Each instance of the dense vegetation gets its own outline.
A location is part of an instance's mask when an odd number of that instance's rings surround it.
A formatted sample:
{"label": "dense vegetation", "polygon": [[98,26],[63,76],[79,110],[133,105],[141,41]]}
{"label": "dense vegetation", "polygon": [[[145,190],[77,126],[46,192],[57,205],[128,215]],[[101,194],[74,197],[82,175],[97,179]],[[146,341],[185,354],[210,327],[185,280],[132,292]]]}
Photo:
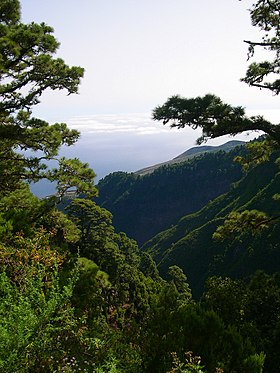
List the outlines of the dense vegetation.
{"label": "dense vegetation", "polygon": [[[53,58],[58,46],[51,27],[44,24],[22,24],[20,17],[20,4],[18,0],[1,0],[0,5],[0,181],[0,371],[5,373],[26,372],[234,372],[279,372],[280,284],[277,263],[269,275],[258,271],[246,280],[219,276],[208,278],[204,293],[199,301],[194,300],[184,271],[177,265],[164,265],[165,279],[161,277],[154,261],[147,251],[141,252],[135,242],[122,233],[116,233],[112,223],[112,214],[95,203],[97,191],[94,185],[94,172],[77,159],[58,158],[61,145],[72,145],[78,138],[79,134],[58,123],[52,125],[32,116],[33,107],[38,104],[41,94],[47,89],[57,90],[65,89],[68,94],[76,93],[84,69],[66,66],[63,60]],[[203,232],[202,215],[206,226],[213,225],[214,233],[216,220],[225,221],[216,232],[216,239],[225,240],[233,233],[235,237],[222,252],[226,254],[218,262],[219,274],[229,273],[227,254],[234,255],[240,242],[244,242],[244,253],[251,253],[249,234],[265,230],[265,249],[277,252],[278,244],[276,202],[279,183],[276,167],[272,161],[256,168],[229,192],[193,216],[183,218],[175,229],[185,220],[189,220],[194,240],[206,237],[205,244],[210,246],[209,229]],[[279,2],[262,0],[253,5],[251,15],[256,25],[267,31],[275,30],[275,17],[279,12]],[[43,179],[57,181],[57,195],[41,201],[29,192],[28,182]],[[278,140],[278,130],[267,123],[268,136],[265,141],[253,147],[256,161],[268,158]],[[218,126],[223,125],[237,113],[211,97],[211,110],[206,110],[203,125],[207,125],[207,135],[212,131],[213,119],[207,121],[208,114],[220,115],[213,107],[216,103],[222,111]],[[277,71],[276,61],[274,65],[250,68],[246,78],[250,84],[261,84],[263,79],[258,75]],[[62,213],[57,207],[69,189],[78,198],[72,198]],[[267,180],[266,187],[260,184],[257,196],[253,199],[254,188],[249,182],[250,177],[260,183]],[[274,51],[279,49],[278,37],[262,41]],[[278,80],[261,85],[277,93]],[[58,164],[54,169],[47,168],[49,160]],[[246,166],[251,162],[243,157],[240,161]],[[164,253],[150,249],[155,257]],[[256,179],[253,172],[260,172],[262,177]],[[250,265],[245,259],[240,268]],[[127,184],[133,183],[132,178],[127,177]],[[163,241],[171,235],[163,233]],[[224,212],[233,210],[226,218]],[[202,276],[207,276],[202,265]],[[220,215],[220,205],[225,209]],[[249,187],[242,190],[242,183]]]}
{"label": "dense vegetation", "polygon": [[230,191],[220,196],[209,203],[201,210],[193,214],[188,215],[179,220],[175,225],[155,236],[143,246],[143,249],[151,254],[158,264],[158,268],[163,275],[167,272],[170,265],[179,264],[188,275],[188,279],[194,294],[200,296],[204,288],[205,280],[212,275],[224,275],[242,278],[246,278],[253,274],[258,268],[272,273],[280,269],[279,234],[280,225],[276,222],[267,229],[262,229],[258,227],[252,232],[244,230],[246,222],[239,222],[240,230],[222,234],[223,223],[233,209],[237,213],[249,214],[248,210],[253,211],[259,210],[270,216],[279,216],[279,205],[272,199],[279,189],[279,170],[275,162],[275,155],[272,160],[255,167],[237,182],[232,185]]}
{"label": "dense vegetation", "polygon": [[109,175],[99,182],[97,186],[99,193],[97,203],[109,210],[113,215],[113,222],[117,231],[125,231],[128,236],[133,238],[141,245],[156,234],[176,223],[183,216],[201,209],[206,203],[229,190],[231,183],[238,181],[242,174],[241,166],[233,160],[238,154],[242,154],[242,150],[237,148],[228,153],[223,151],[215,153],[205,154],[181,163],[161,166],[151,173],[143,176],[121,172],[117,172]]}

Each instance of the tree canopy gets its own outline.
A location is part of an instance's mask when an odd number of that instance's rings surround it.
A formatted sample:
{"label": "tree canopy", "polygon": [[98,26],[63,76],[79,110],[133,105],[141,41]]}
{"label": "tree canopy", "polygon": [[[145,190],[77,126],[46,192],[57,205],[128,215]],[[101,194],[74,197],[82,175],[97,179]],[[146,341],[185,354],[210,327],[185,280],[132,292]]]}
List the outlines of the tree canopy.
{"label": "tree canopy", "polygon": [[[212,94],[208,94],[202,97],[190,98],[184,98],[177,95],[171,97],[162,105],[155,108],[152,115],[154,120],[163,121],[163,124],[171,123],[171,127],[183,128],[189,126],[195,129],[199,127],[202,129],[202,136],[198,139],[198,143],[227,134],[235,135],[244,131],[261,131],[268,135],[268,139],[280,146],[280,125],[274,124],[267,120],[262,116],[247,116],[243,107],[239,106],[235,107],[222,101],[222,99]],[[263,34],[262,41],[244,41],[249,45],[248,58],[254,57],[255,48],[260,47],[273,53],[274,57],[272,61],[254,62],[250,64],[247,70],[246,75],[242,80],[251,86],[255,86],[271,90],[275,94],[279,94],[280,90],[280,79],[276,79],[279,72],[280,34],[279,30],[280,26],[279,20],[280,6],[279,1],[259,0],[250,8],[250,13],[252,25],[258,27]]]}
{"label": "tree canopy", "polygon": [[[7,192],[20,184],[21,180],[37,181],[43,178],[59,181],[59,192],[62,193],[69,188],[75,187],[80,192],[86,187],[86,192],[94,191],[93,184],[94,172],[77,160],[72,161],[58,158],[58,151],[62,145],[70,146],[77,141],[79,134],[76,130],[70,130],[65,123],[50,124],[44,120],[32,117],[32,110],[40,101],[41,95],[47,90],[64,90],[68,94],[77,93],[79,84],[85,70],[80,67],[70,67],[60,58],[54,58],[60,44],[53,35],[53,29],[44,23],[38,24],[33,22],[29,24],[23,24],[20,19],[20,5],[18,0],[2,0],[0,6],[0,147],[1,193]],[[58,168],[49,171],[48,166],[48,160],[57,160]]]}
{"label": "tree canopy", "polygon": [[280,94],[280,79],[276,77],[280,73],[279,64],[280,42],[280,24],[279,19],[280,5],[278,0],[259,0],[254,4],[250,10],[250,13],[252,25],[258,27],[263,34],[261,41],[252,41],[244,40],[249,45],[248,54],[248,58],[253,57],[256,49],[263,48],[268,51],[272,52],[272,58],[267,60],[250,64],[247,70],[246,75],[242,80],[251,86],[268,89],[276,94]]}
{"label": "tree canopy", "polygon": [[[20,20],[20,5],[18,0],[1,0],[0,5],[0,215],[0,370],[7,373],[22,372],[168,372],[261,372],[265,363],[265,353],[269,354],[268,371],[279,372],[279,317],[280,291],[279,278],[260,273],[247,287],[240,282],[224,281],[219,278],[210,281],[204,304],[194,302],[184,271],[171,261],[168,266],[168,278],[163,280],[150,255],[141,253],[136,243],[123,233],[115,233],[111,213],[99,206],[90,198],[97,193],[93,183],[94,172],[75,158],[71,160],[58,157],[61,145],[71,146],[78,138],[79,134],[62,123],[51,124],[32,116],[32,110],[46,90],[64,90],[69,94],[76,93],[84,70],[79,67],[69,67],[60,59],[54,57],[59,45],[52,34],[53,30],[45,24],[23,24]],[[36,181],[42,178],[57,182],[58,193],[61,198],[70,188],[81,194],[62,198],[59,211],[56,197],[40,200],[31,194],[26,181]],[[203,108],[216,120],[231,119],[233,115],[243,116],[241,108],[231,108],[209,95]],[[133,185],[133,179],[118,175],[119,180],[124,179],[125,185]],[[199,120],[208,127],[207,116],[198,113]],[[48,168],[48,162],[54,160],[59,164],[54,169]],[[125,187],[119,182],[118,193]],[[218,107],[211,107],[211,99]],[[231,315],[240,315],[237,321]],[[198,237],[205,242],[205,236]]]}
{"label": "tree canopy", "polygon": [[269,135],[271,139],[280,144],[280,130],[279,126],[273,124],[266,120],[261,116],[254,116],[250,117],[246,116],[244,107],[239,106],[235,107],[225,103],[218,97],[212,94],[204,95],[206,96],[187,99],[176,95],[171,97],[161,106],[156,107],[153,112],[153,120],[162,120],[164,125],[171,122],[171,127],[183,128],[189,126],[194,129],[198,128],[202,128],[202,135],[197,141],[199,144],[209,139],[219,137],[228,134],[234,135],[246,131],[262,131]]}

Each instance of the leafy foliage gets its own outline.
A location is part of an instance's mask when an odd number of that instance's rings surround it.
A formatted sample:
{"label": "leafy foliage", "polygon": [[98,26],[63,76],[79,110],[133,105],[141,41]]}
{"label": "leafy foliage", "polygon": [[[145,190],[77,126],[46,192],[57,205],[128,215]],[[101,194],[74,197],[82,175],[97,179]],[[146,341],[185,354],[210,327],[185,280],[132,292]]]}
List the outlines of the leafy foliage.
{"label": "leafy foliage", "polygon": [[1,336],[0,357],[1,370],[7,372],[24,371],[31,371],[38,366],[47,367],[50,363],[50,355],[54,355],[57,362],[62,360],[67,353],[64,349],[69,347],[67,340],[75,326],[76,322],[72,316],[72,309],[70,303],[70,299],[76,276],[74,272],[61,287],[61,277],[58,270],[66,260],[65,256],[59,255],[55,250],[50,248],[50,237],[43,232],[38,232],[37,236],[33,239],[16,236],[12,246],[8,247],[1,245],[1,271],[0,275],[1,297],[0,311],[1,315],[0,332]]}
{"label": "leafy foliage", "polygon": [[[198,356],[193,356],[193,354],[190,350],[189,352],[186,352],[186,357],[185,362],[181,362],[178,358],[176,353],[172,353],[173,362],[173,366],[171,370],[167,373],[174,373],[178,372],[191,373],[189,372],[203,373],[203,366],[200,365],[202,359]],[[219,371],[222,373],[222,370]]]}

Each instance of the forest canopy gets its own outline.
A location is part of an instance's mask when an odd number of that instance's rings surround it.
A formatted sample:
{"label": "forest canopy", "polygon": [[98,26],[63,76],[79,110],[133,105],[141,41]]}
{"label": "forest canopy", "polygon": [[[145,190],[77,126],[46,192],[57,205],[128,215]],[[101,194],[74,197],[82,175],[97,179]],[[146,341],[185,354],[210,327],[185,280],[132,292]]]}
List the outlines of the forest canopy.
{"label": "forest canopy", "polygon": [[[207,279],[206,290],[200,302],[193,299],[187,275],[177,264],[169,265],[165,278],[161,277],[158,267],[150,254],[140,250],[135,241],[114,229],[111,213],[96,203],[97,190],[94,185],[94,172],[77,158],[71,159],[60,158],[59,153],[62,145],[71,146],[79,139],[79,132],[69,129],[65,123],[52,124],[33,116],[33,110],[46,90],[61,90],[68,94],[76,94],[85,70],[78,66],[70,67],[60,58],[56,58],[59,44],[53,34],[53,29],[44,23],[22,24],[19,0],[1,0],[0,5],[0,282],[0,371],[5,373],[26,372],[126,372],[130,373],[195,372],[243,372],[258,373],[264,370],[274,373],[279,372],[280,296],[279,272],[269,275],[259,271],[247,281],[218,276]],[[154,119],[174,120],[177,126],[202,126],[204,138],[219,136],[227,128],[230,133],[241,131],[241,125],[265,131],[267,138],[257,149],[266,145],[268,154],[274,146],[279,146],[279,128],[260,117],[246,117],[243,109],[225,104],[214,95],[189,100],[174,97],[173,103],[154,109]],[[278,55],[278,32],[279,2],[271,0],[253,3],[251,14],[253,24],[268,33],[261,42]],[[259,84],[278,94],[278,80],[268,83],[263,79],[271,73],[277,73],[277,58],[269,64],[265,63],[249,68],[245,79],[248,84]],[[30,192],[28,183],[44,179],[57,182],[57,194],[51,198],[39,199]],[[262,43],[248,42],[250,54]],[[74,191],[70,198],[64,198],[68,190]],[[50,168],[49,161],[55,161],[57,166]]]}

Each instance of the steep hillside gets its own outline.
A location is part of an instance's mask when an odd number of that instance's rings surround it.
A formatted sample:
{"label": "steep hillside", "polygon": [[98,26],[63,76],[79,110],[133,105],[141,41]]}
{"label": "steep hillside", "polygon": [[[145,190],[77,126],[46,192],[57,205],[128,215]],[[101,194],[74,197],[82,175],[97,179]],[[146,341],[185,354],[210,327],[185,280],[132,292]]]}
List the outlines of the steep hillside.
{"label": "steep hillside", "polygon": [[245,277],[251,275],[258,269],[262,269],[268,272],[280,271],[280,245],[279,240],[280,224],[274,224],[271,228],[256,236],[248,234],[241,237],[233,237],[223,242],[217,242],[212,239],[212,235],[218,226],[222,224],[225,216],[232,210],[259,209],[270,214],[279,214],[279,202],[273,201],[272,196],[279,191],[280,179],[279,169],[272,160],[261,165],[252,170],[239,181],[233,185],[230,191],[207,204],[203,209],[194,214],[183,217],[176,225],[157,235],[144,245],[143,249],[150,253],[158,264],[160,272],[165,275],[169,266],[176,264],[182,267],[187,276],[194,294],[198,296],[202,292],[206,278],[212,275],[226,275],[234,277]]}
{"label": "steep hillside", "polygon": [[236,146],[240,146],[246,143],[242,141],[233,140],[219,146],[201,146],[193,147],[172,159],[162,163],[147,167],[143,169],[136,171],[134,174],[142,176],[153,172],[160,167],[170,165],[176,164],[190,159],[206,153],[212,153],[220,151],[224,151],[226,152],[230,151],[236,147]]}
{"label": "steep hillside", "polygon": [[229,152],[222,151],[203,154],[178,164],[163,166],[157,169],[153,173],[142,176],[121,172],[110,174],[98,183],[99,195],[97,203],[112,212],[114,225],[117,231],[123,231],[130,237],[135,239],[141,245],[156,234],[174,224],[184,215],[197,211],[211,200],[229,190],[231,183],[235,182],[241,178],[242,174],[240,166],[233,161],[234,157],[242,151],[244,151],[244,147],[237,147]]}

